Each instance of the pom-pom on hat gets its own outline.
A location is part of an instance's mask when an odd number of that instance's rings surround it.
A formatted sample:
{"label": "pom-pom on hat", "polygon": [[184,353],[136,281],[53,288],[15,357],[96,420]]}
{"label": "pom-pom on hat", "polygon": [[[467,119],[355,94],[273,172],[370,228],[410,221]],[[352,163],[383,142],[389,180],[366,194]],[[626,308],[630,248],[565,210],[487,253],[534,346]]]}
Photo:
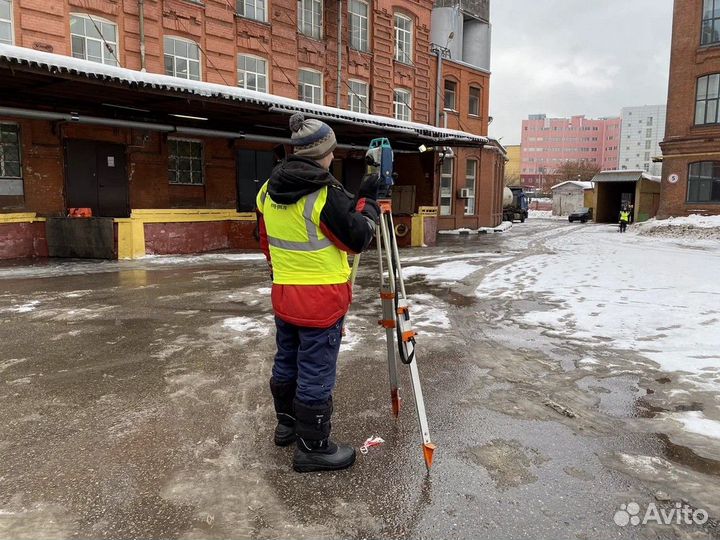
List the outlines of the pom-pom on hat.
{"label": "pom-pom on hat", "polygon": [[320,160],[332,152],[337,146],[336,138],[333,130],[325,123],[316,119],[306,119],[302,113],[294,113],[289,120],[289,125],[292,132],[291,138],[291,142],[294,148],[294,154],[300,156],[315,160]]}

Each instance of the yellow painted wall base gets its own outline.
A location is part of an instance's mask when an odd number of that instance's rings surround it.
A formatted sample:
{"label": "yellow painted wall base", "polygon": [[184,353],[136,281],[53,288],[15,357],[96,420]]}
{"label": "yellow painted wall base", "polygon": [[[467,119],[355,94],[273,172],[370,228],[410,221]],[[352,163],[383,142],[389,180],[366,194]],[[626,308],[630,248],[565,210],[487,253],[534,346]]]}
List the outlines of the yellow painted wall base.
{"label": "yellow painted wall base", "polygon": [[118,218],[114,220],[118,225],[118,259],[124,260],[140,258],[146,255],[144,227],[145,223],[183,223],[217,221],[255,221],[255,214],[251,212],[240,213],[232,209],[138,209],[132,210],[130,218]]}
{"label": "yellow painted wall base", "polygon": [[0,223],[24,223],[43,222],[47,220],[41,217],[37,217],[37,214],[33,212],[28,212],[26,213],[0,213]]}

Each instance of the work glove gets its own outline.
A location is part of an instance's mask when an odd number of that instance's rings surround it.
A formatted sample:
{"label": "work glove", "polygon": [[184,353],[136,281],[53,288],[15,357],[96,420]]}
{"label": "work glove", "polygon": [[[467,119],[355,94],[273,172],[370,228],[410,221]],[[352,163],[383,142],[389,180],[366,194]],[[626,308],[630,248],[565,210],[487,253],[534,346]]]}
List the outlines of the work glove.
{"label": "work glove", "polygon": [[357,200],[364,198],[375,200],[377,200],[379,190],[382,185],[382,179],[378,173],[367,173],[362,180],[357,195]]}

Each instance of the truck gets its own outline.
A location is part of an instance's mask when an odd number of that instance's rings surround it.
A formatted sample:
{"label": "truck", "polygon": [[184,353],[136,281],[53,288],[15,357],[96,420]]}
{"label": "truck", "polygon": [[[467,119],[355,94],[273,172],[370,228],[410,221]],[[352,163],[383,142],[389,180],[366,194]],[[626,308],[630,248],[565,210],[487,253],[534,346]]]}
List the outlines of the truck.
{"label": "truck", "polygon": [[528,200],[526,195],[521,187],[505,187],[503,194],[503,221],[516,221],[516,219],[523,223],[528,216]]}

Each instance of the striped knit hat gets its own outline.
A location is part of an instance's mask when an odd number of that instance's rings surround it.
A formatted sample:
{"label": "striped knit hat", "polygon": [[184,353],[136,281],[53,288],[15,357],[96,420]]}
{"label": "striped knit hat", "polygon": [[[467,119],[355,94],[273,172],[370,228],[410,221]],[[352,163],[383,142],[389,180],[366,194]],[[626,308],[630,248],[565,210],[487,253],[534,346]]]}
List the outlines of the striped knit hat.
{"label": "striped knit hat", "polygon": [[332,152],[336,147],[337,143],[334,131],[325,123],[316,119],[306,119],[302,113],[295,113],[290,118],[289,125],[292,132],[291,138],[291,142],[294,148],[294,154],[314,160],[320,160]]}

